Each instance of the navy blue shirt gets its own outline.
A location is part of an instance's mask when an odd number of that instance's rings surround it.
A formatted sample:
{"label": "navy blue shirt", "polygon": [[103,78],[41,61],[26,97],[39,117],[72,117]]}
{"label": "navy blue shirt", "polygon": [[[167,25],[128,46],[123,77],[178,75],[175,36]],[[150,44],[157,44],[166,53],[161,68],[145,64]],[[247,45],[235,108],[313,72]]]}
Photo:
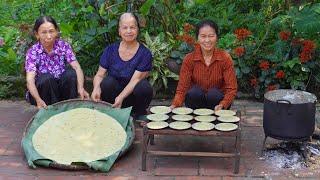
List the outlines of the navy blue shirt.
{"label": "navy blue shirt", "polygon": [[120,42],[117,42],[110,45],[106,48],[105,49],[100,59],[100,66],[107,70],[108,76],[111,76],[118,80],[120,84],[124,86],[128,84],[131,78],[136,70],[142,72],[144,72],[151,71],[152,67],[152,55],[149,49],[147,49],[144,45],[140,43],[138,49],[136,53],[130,60],[126,61],[122,60],[119,54],[119,50]]}

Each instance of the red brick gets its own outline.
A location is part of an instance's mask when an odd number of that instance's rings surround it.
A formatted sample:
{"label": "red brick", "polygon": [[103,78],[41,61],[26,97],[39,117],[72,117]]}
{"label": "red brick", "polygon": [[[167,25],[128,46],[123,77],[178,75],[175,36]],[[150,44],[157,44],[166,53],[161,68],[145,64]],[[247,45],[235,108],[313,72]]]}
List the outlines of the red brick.
{"label": "red brick", "polygon": [[221,179],[224,180],[263,180],[266,178],[260,177],[235,177],[229,176],[225,176]]}
{"label": "red brick", "polygon": [[[35,112],[27,110],[30,106],[23,102],[8,102],[0,101],[0,180],[5,179],[40,179],[44,178],[65,179],[125,179],[166,179],[238,179],[267,178],[271,179],[292,178],[307,178],[316,179],[320,177],[320,168],[308,168],[296,170],[284,169],[278,169],[267,163],[259,159],[256,153],[260,150],[264,136],[262,125],[262,103],[259,103],[247,100],[236,101],[232,109],[240,109],[247,113],[242,124],[242,137],[240,170],[240,174],[233,174],[233,167],[234,159],[203,158],[181,157],[161,157],[147,156],[147,171],[141,171],[141,135],[142,131],[141,127],[136,126],[136,138],[131,150],[115,163],[111,170],[107,173],[96,172],[91,170],[77,171],[67,171],[40,167],[33,169],[29,168],[20,147],[20,143],[24,127]],[[217,152],[234,150],[233,142],[233,138],[217,137],[172,136],[155,136],[155,146],[150,146],[150,149],[180,151],[212,151]],[[267,145],[279,142],[278,141],[268,137]]]}
{"label": "red brick", "polygon": [[309,178],[313,179],[311,178],[319,179],[320,175],[320,168],[318,167],[314,168],[303,168],[295,170],[292,171],[292,176],[296,178]]}
{"label": "red brick", "polygon": [[9,145],[8,145],[6,150],[3,154],[3,155],[12,156],[24,156],[24,152],[23,151],[20,143],[16,142],[14,143],[13,143]]}
{"label": "red brick", "polygon": [[245,126],[241,126],[241,137],[242,141],[247,140],[254,140],[259,141],[263,140],[265,135],[264,132],[263,127],[253,127]]}
{"label": "red brick", "polygon": [[249,140],[247,141],[242,141],[241,146],[240,153],[241,151],[241,157],[244,158],[248,158],[246,157],[253,158],[258,158],[260,156],[262,148],[263,141],[261,140]]}
{"label": "red brick", "polygon": [[176,180],[176,178],[172,176],[158,176],[151,175],[147,176],[137,176],[133,179],[138,180]]}
{"label": "red brick", "polygon": [[261,160],[258,158],[246,158],[245,157],[244,162],[245,167],[246,165],[247,171],[246,175],[255,177],[258,176],[288,176],[291,174],[291,170],[289,169],[283,169],[275,167],[271,164],[265,161],[266,160]]}
{"label": "red brick", "polygon": [[256,126],[261,127],[263,125],[262,116],[256,115],[248,116],[247,114],[246,116],[242,116],[241,122],[242,126]]}
{"label": "red brick", "polygon": [[222,177],[220,176],[186,176],[188,177],[182,176],[178,176],[174,178],[176,179],[174,180],[222,180]]}
{"label": "red brick", "polygon": [[238,174],[234,174],[234,158],[202,158],[204,159],[200,159],[199,171],[200,175],[207,176],[239,176],[244,175],[246,170],[242,159],[240,161],[240,165],[239,172]]}
{"label": "red brick", "polygon": [[155,175],[167,176],[170,175],[176,176],[183,175],[183,176],[190,175],[195,176],[193,175],[198,175],[198,169],[199,163],[197,159],[196,158],[186,157],[159,157],[156,162]]}
{"label": "red brick", "polygon": [[36,176],[20,175],[11,175],[13,176],[9,175],[6,175],[0,174],[0,180],[34,180],[38,178]]}

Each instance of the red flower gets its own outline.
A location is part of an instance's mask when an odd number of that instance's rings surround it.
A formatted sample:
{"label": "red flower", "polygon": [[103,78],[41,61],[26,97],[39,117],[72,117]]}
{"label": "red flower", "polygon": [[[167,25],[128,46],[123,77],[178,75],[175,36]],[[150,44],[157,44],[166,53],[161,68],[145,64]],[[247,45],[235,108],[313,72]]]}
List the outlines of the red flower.
{"label": "red flower", "polygon": [[177,40],[181,40],[185,42],[190,45],[194,45],[195,41],[194,38],[187,34],[182,34],[184,35],[177,35],[176,38]]}
{"label": "red flower", "polygon": [[190,30],[194,29],[194,26],[188,23],[185,23],[183,26],[183,28],[185,33],[189,33],[190,31]]}
{"label": "red flower", "polygon": [[252,87],[256,87],[258,83],[258,81],[256,77],[255,77],[251,79],[250,80],[250,84]]}
{"label": "red flower", "polygon": [[305,40],[303,41],[302,42],[302,50],[299,56],[301,62],[304,63],[310,60],[311,58],[312,60],[312,56],[314,49],[315,51],[316,46],[314,42],[310,40]]}
{"label": "red flower", "polygon": [[279,79],[283,79],[285,76],[285,74],[283,70],[281,70],[276,73],[276,78]]}
{"label": "red flower", "polygon": [[178,40],[182,40],[182,35],[177,35],[176,38]]}
{"label": "red flower", "polygon": [[259,67],[263,70],[268,70],[270,66],[270,63],[268,61],[264,60],[265,61],[261,61],[259,65]]}
{"label": "red flower", "polygon": [[304,50],[309,51],[313,51],[316,47],[315,43],[313,41],[309,40],[304,40],[303,42],[302,40],[303,48]]}
{"label": "red flower", "polygon": [[234,33],[236,35],[237,39],[241,41],[242,40],[243,40],[248,37],[248,36],[252,34],[251,31],[248,30],[244,28],[239,28],[241,29],[236,29]]}
{"label": "red flower", "polygon": [[185,34],[182,36],[182,40],[188,44],[191,45],[193,45],[195,41],[194,38],[187,34]]}
{"label": "red flower", "polygon": [[291,32],[289,31],[281,31],[279,34],[280,39],[284,41],[287,41],[291,35]]}
{"label": "red flower", "polygon": [[299,56],[300,60],[301,63],[305,63],[309,61],[312,57],[312,53],[309,51],[302,51]]}
{"label": "red flower", "polygon": [[271,91],[276,89],[278,88],[274,85],[268,85],[267,90],[267,91]]}
{"label": "red flower", "polygon": [[238,47],[234,49],[234,53],[235,53],[237,57],[239,57],[243,56],[245,52],[245,48],[243,47]]}

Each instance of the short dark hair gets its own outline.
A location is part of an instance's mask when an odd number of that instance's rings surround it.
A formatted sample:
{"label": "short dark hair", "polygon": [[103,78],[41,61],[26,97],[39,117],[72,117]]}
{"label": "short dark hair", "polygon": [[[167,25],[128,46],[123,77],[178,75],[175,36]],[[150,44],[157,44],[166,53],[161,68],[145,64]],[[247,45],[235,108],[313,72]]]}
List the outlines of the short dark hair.
{"label": "short dark hair", "polygon": [[[134,17],[135,20],[139,31],[140,29],[139,18],[138,17],[135,13],[131,12],[125,12],[131,15],[133,17]],[[118,22],[118,29],[120,27],[120,23],[122,15],[126,13],[124,13],[119,17]]]}
{"label": "short dark hair", "polygon": [[43,23],[48,22],[52,23],[57,31],[58,29],[59,31],[59,28],[55,20],[50,16],[42,16],[40,17],[36,20],[34,25],[33,32],[38,32],[39,28]]}
{"label": "short dark hair", "polygon": [[202,21],[196,25],[196,36],[198,39],[199,31],[200,29],[206,26],[208,26],[214,29],[216,33],[217,37],[219,37],[219,28],[218,26],[214,21],[210,20],[204,20]]}

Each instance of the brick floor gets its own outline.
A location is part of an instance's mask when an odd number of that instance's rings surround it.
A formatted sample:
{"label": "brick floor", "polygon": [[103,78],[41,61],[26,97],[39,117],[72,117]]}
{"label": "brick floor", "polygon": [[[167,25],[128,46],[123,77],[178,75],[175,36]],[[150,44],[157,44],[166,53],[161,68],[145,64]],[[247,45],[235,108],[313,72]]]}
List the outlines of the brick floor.
{"label": "brick floor", "polygon": [[[240,170],[239,174],[233,174],[233,158],[228,158],[160,157],[148,156],[147,161],[147,171],[141,171],[141,147],[142,131],[141,127],[136,126],[136,137],[131,150],[117,161],[108,173],[100,173],[92,171],[64,171],[39,167],[35,169],[30,169],[27,165],[20,143],[23,135],[24,129],[31,118],[36,112],[36,109],[22,101],[0,101],[0,180],[14,179],[55,179],[105,179],[127,180],[136,179],[155,179],[176,180],[211,179],[215,180],[244,179],[275,179],[304,178],[319,179],[320,175],[320,165],[309,168],[298,169],[294,170],[290,169],[281,169],[273,167],[264,160],[259,157],[264,135],[262,124],[263,107],[262,103],[249,100],[238,100],[234,102],[232,109],[240,110],[243,116],[241,124],[242,129],[241,136],[242,140],[241,147],[241,151]],[[234,148],[233,143],[234,139],[230,138],[220,137],[211,138],[205,137],[181,136],[155,136],[155,145],[150,148],[155,149],[185,151],[204,151],[227,152],[233,152]],[[163,100],[154,100],[151,105],[169,105],[171,101]],[[277,143],[279,141],[269,138],[267,144]]]}

